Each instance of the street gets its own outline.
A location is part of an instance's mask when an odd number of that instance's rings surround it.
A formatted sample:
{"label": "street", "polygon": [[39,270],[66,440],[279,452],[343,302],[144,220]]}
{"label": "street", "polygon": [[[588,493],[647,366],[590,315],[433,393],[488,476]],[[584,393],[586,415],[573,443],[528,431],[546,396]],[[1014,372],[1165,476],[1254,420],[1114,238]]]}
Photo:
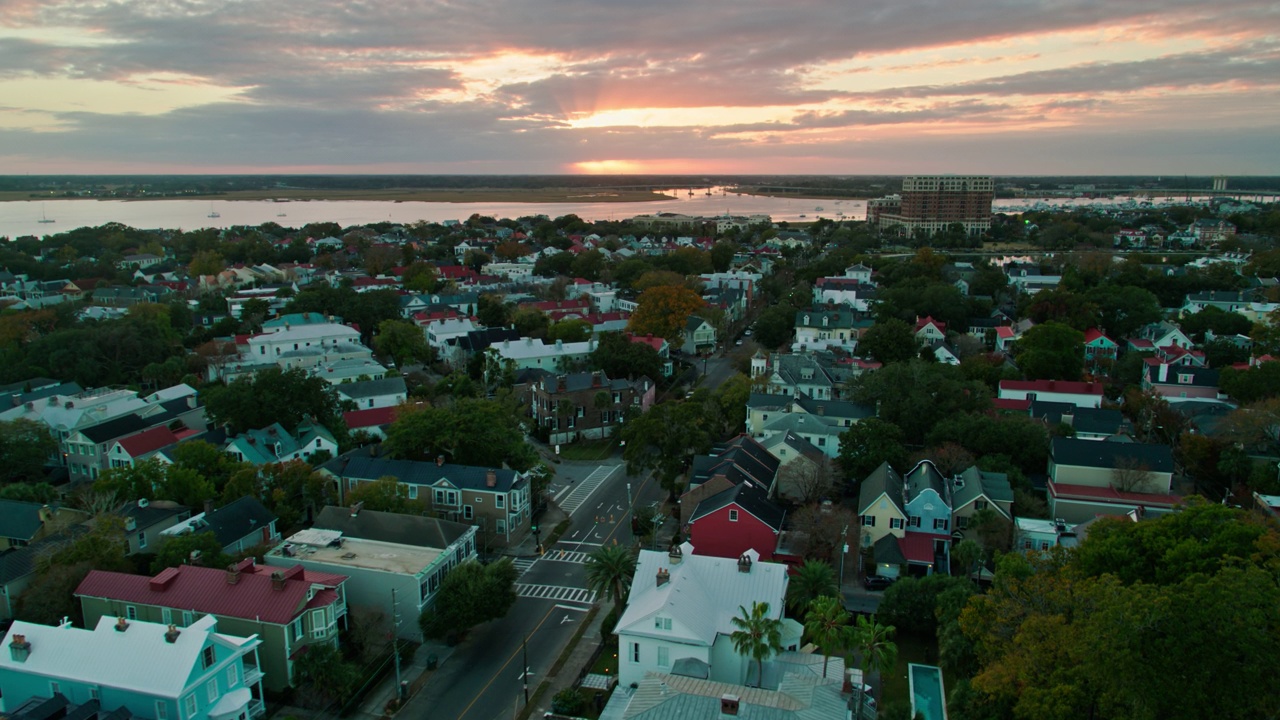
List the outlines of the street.
{"label": "street", "polygon": [[517,600],[506,616],[476,629],[454,652],[433,678],[406,706],[409,718],[457,718],[461,720],[498,720],[512,717],[513,707],[523,707],[522,658],[521,640],[527,638],[530,693],[540,684],[596,599],[587,587],[584,563],[590,552],[605,544],[630,544],[633,540],[630,528],[631,503],[646,504],[661,500],[665,494],[651,478],[628,476],[619,457],[595,463],[565,461],[559,465],[551,490],[554,500],[570,515],[571,525],[559,542],[547,548],[544,556],[518,558]]}

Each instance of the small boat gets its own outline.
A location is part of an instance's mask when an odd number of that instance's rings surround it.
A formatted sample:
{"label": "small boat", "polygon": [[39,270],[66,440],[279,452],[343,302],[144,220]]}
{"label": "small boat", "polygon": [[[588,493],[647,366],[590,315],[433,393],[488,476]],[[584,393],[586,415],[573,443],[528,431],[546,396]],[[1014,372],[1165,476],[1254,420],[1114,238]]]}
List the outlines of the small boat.
{"label": "small boat", "polygon": [[48,218],[45,212],[44,206],[42,203],[42,217],[38,221],[38,223],[45,224],[51,223],[55,223],[57,220]]}
{"label": "small boat", "polygon": [[208,213],[207,217],[212,218],[219,218],[220,214],[214,208],[211,202],[211,208],[209,213]]}
{"label": "small boat", "polygon": [[285,217],[288,215],[285,213],[279,213],[275,216],[280,217]]}
{"label": "small boat", "polygon": [[822,206],[817,206],[814,208],[815,212],[820,212],[824,211],[824,207]]}

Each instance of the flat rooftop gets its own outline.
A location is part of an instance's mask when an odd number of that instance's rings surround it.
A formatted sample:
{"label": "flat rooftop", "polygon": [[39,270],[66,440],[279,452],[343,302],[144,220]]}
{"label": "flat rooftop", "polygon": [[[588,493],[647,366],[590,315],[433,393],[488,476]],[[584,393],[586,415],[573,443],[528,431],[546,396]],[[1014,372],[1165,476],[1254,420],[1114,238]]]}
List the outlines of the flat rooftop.
{"label": "flat rooftop", "polygon": [[410,575],[416,575],[432,564],[442,554],[439,549],[401,545],[357,538],[341,537],[339,546],[336,542],[325,544],[307,544],[307,537],[300,538],[297,534],[268,553],[268,557],[280,557],[325,563],[336,567],[359,568]]}

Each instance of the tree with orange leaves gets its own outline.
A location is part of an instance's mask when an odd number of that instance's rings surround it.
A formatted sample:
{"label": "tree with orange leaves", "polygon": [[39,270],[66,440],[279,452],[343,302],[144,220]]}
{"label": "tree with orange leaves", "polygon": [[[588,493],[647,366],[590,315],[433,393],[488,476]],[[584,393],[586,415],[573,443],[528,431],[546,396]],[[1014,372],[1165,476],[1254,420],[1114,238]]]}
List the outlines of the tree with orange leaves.
{"label": "tree with orange leaves", "polygon": [[704,307],[704,302],[698,294],[685,287],[666,285],[659,285],[647,289],[639,295],[637,308],[633,313],[628,324],[628,329],[632,334],[660,336],[674,344],[678,343],[690,315]]}

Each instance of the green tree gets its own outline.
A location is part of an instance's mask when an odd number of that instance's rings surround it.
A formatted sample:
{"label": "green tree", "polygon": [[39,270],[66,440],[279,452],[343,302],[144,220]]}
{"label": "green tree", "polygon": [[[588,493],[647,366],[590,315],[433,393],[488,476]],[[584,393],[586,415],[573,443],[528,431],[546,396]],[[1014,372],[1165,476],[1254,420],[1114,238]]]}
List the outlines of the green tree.
{"label": "green tree", "polygon": [[413,323],[405,320],[384,320],[379,326],[378,331],[373,340],[374,347],[380,355],[392,358],[396,366],[400,367],[417,362],[422,363],[430,362],[433,353],[427,343],[423,330]]}
{"label": "green tree", "polygon": [[815,598],[808,606],[804,623],[805,631],[823,653],[824,660],[822,677],[826,678],[829,657],[839,653],[848,648],[853,638],[853,629],[850,625],[850,613],[845,609],[841,600],[836,595],[826,595]]}
{"label": "green tree", "polygon": [[1232,368],[1223,368],[1220,378],[1220,388],[1233,399],[1242,404],[1247,405],[1271,398],[1280,397],[1280,362],[1267,362],[1247,369],[1239,370]]}
{"label": "green tree", "polygon": [[673,499],[680,490],[679,479],[695,454],[708,452],[712,443],[710,427],[713,421],[708,419],[703,405],[695,402],[667,402],[657,404],[638,417],[628,420],[622,427],[621,437],[626,443],[624,454],[628,474],[635,475],[645,471],[654,471],[663,487]]}
{"label": "green tree", "polygon": [[890,318],[882,322],[877,322],[868,329],[858,343],[859,351],[884,364],[905,361],[915,357],[919,350],[919,344],[916,340],[912,327],[905,322],[896,318]]}
{"label": "green tree", "polygon": [[584,342],[592,337],[592,326],[590,322],[580,319],[567,319],[550,324],[546,330],[546,338],[550,341],[558,340],[566,343],[573,342]]}
{"label": "green tree", "polygon": [[1088,301],[1097,306],[1099,323],[1113,339],[1128,337],[1145,325],[1159,321],[1163,314],[1159,299],[1156,295],[1140,287],[1108,284],[1090,289],[1085,295]]}
{"label": "green tree", "polygon": [[44,476],[44,468],[57,451],[58,447],[46,424],[22,418],[0,423],[0,457],[4,457],[4,462],[0,464],[0,483],[37,480]]}
{"label": "green tree", "polygon": [[732,242],[724,240],[720,240],[710,249],[710,259],[713,270],[717,272],[725,272],[730,268],[734,256],[737,252],[738,248],[736,244]]}
{"label": "green tree", "polygon": [[334,432],[341,426],[338,397],[332,385],[322,378],[311,375],[301,368],[283,369],[271,366],[252,375],[241,376],[228,385],[207,385],[202,392],[206,410],[212,425],[230,425],[234,432],[267,427],[277,422],[292,433],[307,415]]}
{"label": "green tree", "polygon": [[[858,615],[853,632],[853,644],[865,678],[871,674],[878,674],[889,668],[893,667],[896,662],[898,650],[893,640],[896,630],[895,626],[878,623],[874,614],[869,618],[864,615]],[[857,706],[862,707],[862,699],[858,698]],[[862,691],[860,684],[856,690],[860,696]]]}
{"label": "green tree", "polygon": [[231,562],[231,558],[223,553],[223,548],[212,531],[200,533],[193,533],[165,538],[160,544],[152,564],[151,573],[157,573],[166,568],[184,565],[194,565],[211,568],[223,568]]}
{"label": "green tree", "polygon": [[866,418],[852,425],[839,436],[839,465],[848,480],[858,483],[882,464],[887,463],[892,467],[900,467],[905,463],[907,455],[903,442],[904,438],[902,430],[895,424],[876,418]]}
{"label": "green tree", "polygon": [[476,316],[480,323],[486,327],[494,328],[507,326],[510,322],[514,311],[514,307],[506,303],[501,295],[483,294],[478,298]]}
{"label": "green tree", "polygon": [[383,446],[394,458],[416,460],[433,460],[442,455],[454,463],[498,468],[506,465],[519,471],[528,470],[536,461],[536,451],[526,442],[516,409],[507,401],[471,398],[457,398],[450,405],[407,408],[401,412],[388,430]]}
{"label": "green tree", "polygon": [[621,604],[629,591],[636,567],[636,555],[629,547],[618,545],[600,547],[590,554],[585,563],[588,588],[602,598],[613,602],[615,606]]}
{"label": "green tree", "polygon": [[990,407],[990,390],[983,383],[966,380],[960,368],[943,364],[911,360],[886,366],[876,372],[862,375],[851,384],[850,393],[855,401],[878,408],[877,417],[881,420],[896,425],[902,430],[904,442],[922,445],[926,437],[936,424],[959,413],[984,411]]}
{"label": "green tree", "polygon": [[839,596],[839,589],[835,570],[830,563],[819,560],[807,560],[792,574],[788,583],[786,602],[792,616],[803,616],[817,599],[827,596]]}
{"label": "green tree", "polygon": [[735,629],[729,636],[734,649],[738,653],[749,657],[756,662],[756,687],[762,687],[763,679],[762,662],[782,650],[781,627],[781,619],[769,617],[770,603],[755,601],[749,611],[744,606],[740,606],[738,615],[730,620]]}
{"label": "green tree", "polygon": [[433,293],[438,290],[440,284],[437,270],[434,265],[423,261],[415,261],[405,268],[402,278],[405,288],[411,292],[422,293]]}
{"label": "green tree", "polygon": [[773,305],[763,311],[754,325],[754,338],[767,350],[775,349],[789,342],[794,335],[795,323],[795,310],[791,305]]}
{"label": "green tree", "polygon": [[1067,325],[1056,322],[1046,322],[1031,328],[1017,341],[1015,356],[1018,366],[1029,379],[1079,380],[1083,367],[1083,333]]}
{"label": "green tree", "polygon": [[948,589],[957,586],[972,587],[967,579],[941,574],[932,574],[922,578],[910,577],[902,578],[892,584],[884,592],[877,614],[883,620],[903,631],[924,635],[934,635],[937,630],[936,612],[938,597]]}
{"label": "green tree", "polygon": [[407,485],[402,484],[395,476],[383,476],[372,482],[362,482],[349,492],[345,498],[348,504],[363,503],[363,508],[374,511],[407,514],[422,514],[426,509],[426,505],[422,500],[410,499]]}
{"label": "green tree", "polygon": [[656,350],[646,343],[634,342],[621,333],[611,332],[600,335],[596,349],[591,354],[589,362],[591,368],[602,370],[611,378],[622,378],[635,379],[646,377],[656,381],[662,377],[663,363]]}
{"label": "green tree", "polygon": [[466,562],[454,568],[445,575],[433,604],[420,615],[419,624],[424,636],[430,639],[442,639],[454,645],[476,625],[505,616],[516,600],[515,583],[517,572],[509,558],[505,558],[485,566],[475,562]]}
{"label": "green tree", "polygon": [[336,645],[317,644],[308,647],[308,651],[300,656],[294,668],[295,681],[305,692],[298,693],[303,697],[313,698],[317,705],[342,705],[354,694],[361,679],[360,667],[343,659],[341,652]]}

